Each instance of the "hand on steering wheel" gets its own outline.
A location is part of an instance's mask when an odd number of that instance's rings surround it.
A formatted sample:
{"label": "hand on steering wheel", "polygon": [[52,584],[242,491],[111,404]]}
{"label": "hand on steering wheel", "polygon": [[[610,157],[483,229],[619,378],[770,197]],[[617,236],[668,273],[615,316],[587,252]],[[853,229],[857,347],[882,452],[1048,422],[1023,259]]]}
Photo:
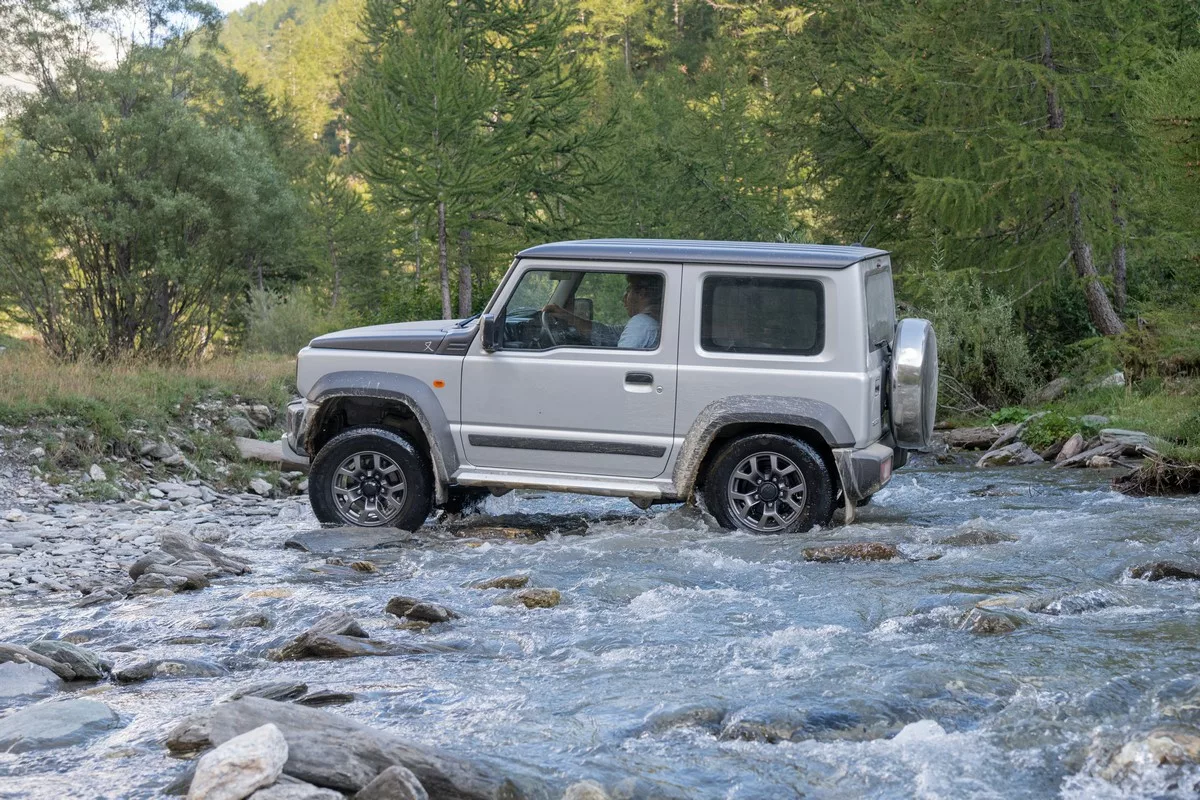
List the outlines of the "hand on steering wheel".
{"label": "hand on steering wheel", "polygon": [[571,326],[566,317],[571,313],[554,304],[547,304],[540,313],[541,331],[543,336],[550,341],[552,345],[559,346],[567,343],[567,339]]}

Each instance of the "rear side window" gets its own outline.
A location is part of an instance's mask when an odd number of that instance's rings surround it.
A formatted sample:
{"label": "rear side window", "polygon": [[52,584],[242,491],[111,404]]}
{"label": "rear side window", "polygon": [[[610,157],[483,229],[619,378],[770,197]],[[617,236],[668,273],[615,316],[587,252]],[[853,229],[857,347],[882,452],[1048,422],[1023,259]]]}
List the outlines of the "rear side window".
{"label": "rear side window", "polygon": [[817,280],[793,278],[773,278],[754,276],[710,276],[705,279],[703,287],[701,322],[701,347],[707,351],[717,352],[809,356],[820,354],[823,348],[825,331],[824,292],[822,284]]}
{"label": "rear side window", "polygon": [[887,268],[867,275],[865,285],[869,348],[875,349],[891,342],[895,326],[895,310],[891,270]]}

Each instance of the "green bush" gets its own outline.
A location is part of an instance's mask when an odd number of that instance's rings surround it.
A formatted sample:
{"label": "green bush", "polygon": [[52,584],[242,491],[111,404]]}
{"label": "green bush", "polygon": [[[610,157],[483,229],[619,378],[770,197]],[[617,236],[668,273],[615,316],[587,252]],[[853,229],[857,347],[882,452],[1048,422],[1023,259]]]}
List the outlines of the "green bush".
{"label": "green bush", "polygon": [[988,422],[993,425],[1015,424],[1023,422],[1031,416],[1031,412],[1020,407],[1007,406],[991,414],[988,419]]}
{"label": "green bush", "polygon": [[246,315],[246,330],[243,345],[247,351],[293,355],[317,335],[355,325],[355,321],[320,310],[310,292],[298,287],[285,295],[266,290],[251,290]]}
{"label": "green bush", "polygon": [[1037,451],[1042,451],[1080,431],[1079,423],[1075,419],[1056,411],[1051,411],[1030,421],[1021,436],[1022,441]]}

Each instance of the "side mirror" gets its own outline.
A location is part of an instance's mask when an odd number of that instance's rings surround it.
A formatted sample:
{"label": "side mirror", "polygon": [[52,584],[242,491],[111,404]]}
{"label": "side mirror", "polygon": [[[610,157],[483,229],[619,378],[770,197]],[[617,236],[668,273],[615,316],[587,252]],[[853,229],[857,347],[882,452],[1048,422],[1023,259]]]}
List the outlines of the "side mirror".
{"label": "side mirror", "polygon": [[488,313],[482,315],[480,321],[482,341],[482,349],[486,352],[490,353],[500,349],[500,336],[501,326],[497,324],[496,315]]}

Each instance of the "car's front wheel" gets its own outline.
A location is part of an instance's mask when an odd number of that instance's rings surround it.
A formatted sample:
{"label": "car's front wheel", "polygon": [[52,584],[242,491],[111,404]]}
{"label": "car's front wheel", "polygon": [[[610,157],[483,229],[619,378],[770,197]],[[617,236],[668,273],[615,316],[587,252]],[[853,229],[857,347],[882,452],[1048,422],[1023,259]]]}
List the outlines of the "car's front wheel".
{"label": "car's front wheel", "polygon": [[713,460],[707,474],[704,489],[705,506],[723,527],[758,533],[782,533],[806,531],[817,525],[828,525],[834,510],[835,486],[826,463],[813,447],[802,441],[780,434],[757,434],[735,440],[724,447]]}
{"label": "car's front wheel", "polygon": [[364,527],[390,526],[412,531],[418,529],[429,514],[432,496],[432,483],[429,466],[416,447],[402,435],[383,428],[353,428],[338,435],[321,448],[313,462],[310,477],[310,501],[315,514],[321,522]]}

